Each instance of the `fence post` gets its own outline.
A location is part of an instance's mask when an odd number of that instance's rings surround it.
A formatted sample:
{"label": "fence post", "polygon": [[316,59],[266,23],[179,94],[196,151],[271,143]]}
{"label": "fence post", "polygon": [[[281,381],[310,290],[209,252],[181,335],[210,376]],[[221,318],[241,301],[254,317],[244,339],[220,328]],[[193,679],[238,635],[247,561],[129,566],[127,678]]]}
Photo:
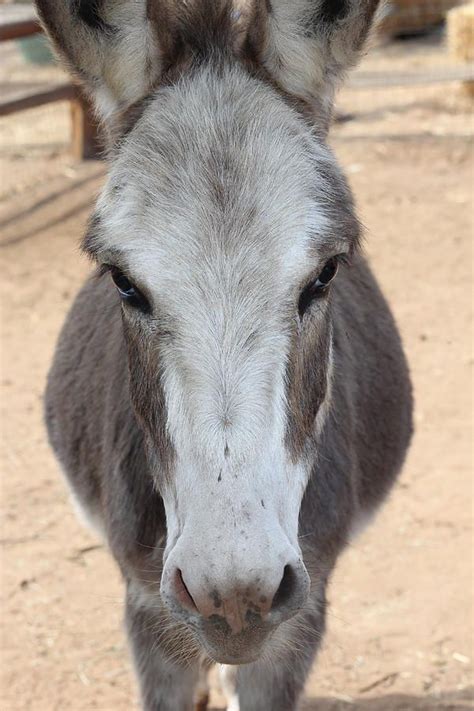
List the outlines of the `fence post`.
{"label": "fence post", "polygon": [[101,158],[101,154],[103,150],[103,140],[101,139],[100,128],[94,114],[93,110],[89,101],[79,90],[71,102],[71,150],[74,158],[78,160],[92,160]]}

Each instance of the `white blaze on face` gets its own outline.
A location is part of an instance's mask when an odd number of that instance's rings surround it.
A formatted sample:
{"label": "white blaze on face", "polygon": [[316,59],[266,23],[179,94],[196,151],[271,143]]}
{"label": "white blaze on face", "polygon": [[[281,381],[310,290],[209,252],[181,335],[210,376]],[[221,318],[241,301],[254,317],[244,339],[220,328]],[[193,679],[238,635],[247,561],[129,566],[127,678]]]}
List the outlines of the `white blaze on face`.
{"label": "white blaze on face", "polygon": [[304,463],[293,464],[285,447],[287,412],[285,375],[299,287],[311,267],[311,255],[329,227],[322,205],[329,188],[323,181],[315,186],[316,166],[332,164],[332,157],[316,144],[308,127],[272,91],[235,69],[218,82],[203,70],[202,77],[162,92],[125,143],[98,206],[102,224],[101,245],[105,252],[119,251],[129,277],[146,291],[160,327],[169,334],[159,342],[161,374],[167,409],[167,429],[176,452],[171,480],[162,487],[169,532],[168,552],[178,539],[193,539],[195,555],[219,557],[230,571],[240,564],[262,566],[266,550],[279,549],[283,560],[290,547],[297,551],[298,513],[308,474]]}
{"label": "white blaze on face", "polygon": [[[204,254],[186,266],[176,280],[163,274],[161,286],[167,285],[160,298],[172,335],[160,344],[161,379],[166,402],[167,428],[176,453],[172,473],[162,492],[166,506],[170,545],[181,537],[183,546],[193,540],[195,559],[201,567],[214,546],[213,556],[229,571],[244,565],[261,569],[266,550],[277,546],[286,554],[290,542],[297,548],[298,513],[307,477],[305,466],[293,464],[285,446],[287,424],[286,367],[290,343],[290,326],[283,285],[288,283],[287,275],[275,259],[274,270],[254,266],[258,256],[250,251],[245,257],[215,259],[222,266],[213,270]],[[284,564],[283,558],[276,574],[281,577]],[[187,560],[188,576],[194,561]]]}

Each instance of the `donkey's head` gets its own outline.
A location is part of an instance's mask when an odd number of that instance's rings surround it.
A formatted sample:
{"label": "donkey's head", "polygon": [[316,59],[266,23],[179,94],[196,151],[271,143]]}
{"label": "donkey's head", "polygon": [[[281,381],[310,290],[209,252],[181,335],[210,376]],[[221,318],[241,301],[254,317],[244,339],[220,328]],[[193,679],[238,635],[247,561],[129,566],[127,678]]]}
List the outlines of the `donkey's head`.
{"label": "donkey's head", "polygon": [[340,259],[356,246],[359,232],[348,188],[325,142],[335,84],[361,49],[377,4],[376,0],[221,0],[37,0],[43,20],[63,56],[88,89],[112,136],[109,175],[83,246],[111,276],[122,300],[123,328],[128,349],[131,397],[137,417],[147,435],[152,469],[166,508],[168,537],[160,592],[171,611],[194,628],[210,655],[222,662],[246,662],[258,656],[269,632],[304,606],[310,585],[298,542],[299,511],[331,397],[331,321],[330,288]]}

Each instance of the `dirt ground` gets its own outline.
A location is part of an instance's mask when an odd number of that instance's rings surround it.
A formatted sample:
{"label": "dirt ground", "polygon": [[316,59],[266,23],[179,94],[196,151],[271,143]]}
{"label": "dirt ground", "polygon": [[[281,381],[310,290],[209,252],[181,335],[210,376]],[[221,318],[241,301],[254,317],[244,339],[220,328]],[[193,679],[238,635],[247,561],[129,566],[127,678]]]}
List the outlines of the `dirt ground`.
{"label": "dirt ground", "polygon": [[[455,84],[380,92],[347,90],[341,97],[340,108],[356,112],[355,120],[335,127],[332,143],[350,177],[366,229],[366,249],[399,322],[412,371],[416,397],[416,434],[402,477],[377,521],[344,553],[330,587],[329,633],[308,684],[303,711],[458,711],[473,707],[471,480],[472,402],[472,314],[471,307],[473,154],[467,138],[472,128],[472,110]],[[73,164],[51,126],[68,130],[63,107],[57,106],[10,118],[0,124],[0,140],[3,150],[1,207],[2,347],[1,353],[2,501],[2,708],[6,711],[128,711],[139,708],[122,628],[122,587],[117,570],[104,548],[76,522],[55,461],[46,442],[42,418],[42,391],[58,331],[77,289],[90,268],[76,248],[103,174],[102,164]],[[396,56],[398,65],[423,64],[424,57],[440,59],[440,49],[409,53],[405,47]],[[211,701],[215,710],[223,707],[217,688]],[[18,134],[29,129],[31,151]],[[392,48],[379,53],[379,62],[389,61]]]}

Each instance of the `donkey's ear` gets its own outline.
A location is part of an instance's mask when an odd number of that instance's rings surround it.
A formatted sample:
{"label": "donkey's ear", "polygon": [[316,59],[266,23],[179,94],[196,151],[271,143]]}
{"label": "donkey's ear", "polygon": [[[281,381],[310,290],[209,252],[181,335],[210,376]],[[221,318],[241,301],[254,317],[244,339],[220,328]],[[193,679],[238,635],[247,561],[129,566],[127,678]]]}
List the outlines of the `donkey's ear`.
{"label": "donkey's ear", "polygon": [[103,119],[107,119],[118,110],[124,110],[145,96],[160,77],[164,56],[168,50],[169,34],[165,29],[168,25],[166,6],[159,0],[35,0],[42,23],[52,41],[72,72],[91,94],[99,114]]}
{"label": "donkey's ear", "polygon": [[329,108],[332,103],[334,92],[345,71],[356,63],[366,40],[380,0],[261,0],[266,3],[268,14],[266,35],[260,57],[269,73],[285,91],[312,103],[316,101],[321,106]]}

